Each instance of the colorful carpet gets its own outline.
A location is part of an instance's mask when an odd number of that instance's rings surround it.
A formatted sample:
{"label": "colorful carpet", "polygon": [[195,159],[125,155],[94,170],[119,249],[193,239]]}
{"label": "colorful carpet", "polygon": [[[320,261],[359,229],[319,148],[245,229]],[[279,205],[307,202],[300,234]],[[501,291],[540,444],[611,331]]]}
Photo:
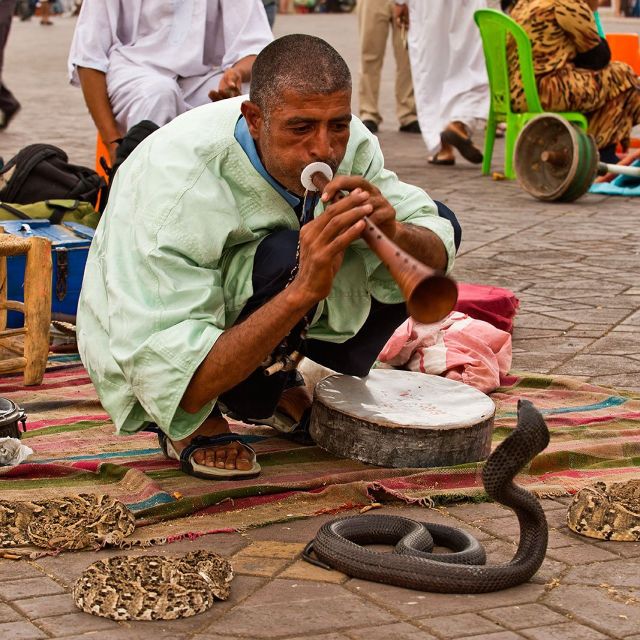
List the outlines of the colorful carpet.
{"label": "colorful carpet", "polygon": [[[482,500],[481,463],[434,469],[384,469],[334,457],[317,447],[302,447],[273,436],[271,429],[235,424],[231,428],[252,437],[263,471],[258,479],[247,481],[204,481],[181,474],[176,463],[163,457],[153,433],[119,437],[99,403],[85,370],[79,365],[49,369],[41,386],[24,388],[20,376],[0,377],[0,396],[12,399],[26,409],[28,430],[23,439],[36,453],[19,467],[0,469],[0,499],[39,499],[81,492],[106,492],[123,501],[135,512],[138,526],[132,540],[138,543],[170,541],[186,536],[240,529],[366,505],[374,501],[399,501],[429,505],[465,499]],[[517,399],[530,398],[544,414],[552,434],[550,445],[517,480],[540,495],[566,495],[598,479],[623,479],[640,474],[640,395],[599,387],[570,378],[515,374],[493,396],[497,406],[494,445],[503,439],[515,426]]]}

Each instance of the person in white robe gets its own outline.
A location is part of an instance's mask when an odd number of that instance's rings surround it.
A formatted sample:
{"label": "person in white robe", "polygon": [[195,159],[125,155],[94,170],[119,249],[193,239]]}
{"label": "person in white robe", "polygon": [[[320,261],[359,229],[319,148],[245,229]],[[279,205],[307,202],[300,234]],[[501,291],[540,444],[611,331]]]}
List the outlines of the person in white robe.
{"label": "person in white robe", "polygon": [[455,164],[454,148],[458,150],[466,159],[474,163],[482,163],[482,153],[470,140],[475,131],[484,127],[489,108],[489,87],[480,35],[473,18],[474,11],[488,7],[485,0],[396,0],[395,14],[398,23],[408,25],[408,43],[418,118],[423,138],[432,164]]}
{"label": "person in white robe", "polygon": [[118,141],[131,126],[146,118],[161,126],[187,110],[230,95],[238,95],[250,79],[251,67],[256,56],[273,38],[261,0],[84,0],[77,23],[68,60],[70,83],[82,88],[87,105],[102,139],[109,148],[113,160]]}

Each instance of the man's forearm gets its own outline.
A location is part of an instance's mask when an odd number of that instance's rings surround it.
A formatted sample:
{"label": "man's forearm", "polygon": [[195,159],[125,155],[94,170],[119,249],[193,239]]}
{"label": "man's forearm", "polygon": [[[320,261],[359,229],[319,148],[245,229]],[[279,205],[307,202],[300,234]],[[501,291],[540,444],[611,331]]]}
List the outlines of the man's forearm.
{"label": "man's forearm", "polygon": [[394,242],[402,249],[421,262],[435,269],[444,271],[448,263],[448,257],[446,249],[443,242],[435,233],[428,229],[415,225],[402,223],[398,223]]}
{"label": "man's forearm", "polygon": [[107,90],[106,75],[102,72],[95,69],[82,67],[78,67],[78,75],[86,104],[103,141],[109,146],[122,136],[117,124],[109,99]]}
{"label": "man's forearm", "polygon": [[304,296],[298,295],[293,284],[257,310],[242,322],[225,331],[218,339],[191,379],[180,404],[181,408],[188,412],[194,413],[198,411],[207,403],[246,379],[265,359],[305,314],[315,303]]}

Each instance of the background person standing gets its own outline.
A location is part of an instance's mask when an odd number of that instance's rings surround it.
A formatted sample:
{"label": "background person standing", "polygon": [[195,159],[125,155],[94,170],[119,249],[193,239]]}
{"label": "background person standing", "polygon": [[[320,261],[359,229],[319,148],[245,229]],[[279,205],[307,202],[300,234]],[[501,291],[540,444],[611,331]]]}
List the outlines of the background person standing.
{"label": "background person standing", "polygon": [[6,128],[11,120],[16,114],[20,108],[20,104],[2,81],[2,72],[4,57],[4,50],[7,42],[16,5],[16,0],[0,0],[0,129]]}
{"label": "background person standing", "polygon": [[389,31],[391,32],[396,68],[395,96],[397,117],[400,124],[400,131],[419,133],[420,129],[418,125],[409,58],[401,27],[396,24],[393,18],[393,0],[359,0],[357,5],[360,40],[360,79],[359,84],[360,118],[371,132],[376,133],[382,120],[378,107],[381,74]]}
{"label": "background person standing", "polygon": [[471,141],[474,130],[484,127],[489,108],[489,88],[480,34],[473,18],[474,11],[487,7],[487,0],[428,0],[396,0],[396,15],[399,23],[409,24],[408,41],[418,118],[427,150],[430,155],[429,162],[433,164],[451,165],[455,163],[454,148],[471,163],[482,163],[482,153]]}

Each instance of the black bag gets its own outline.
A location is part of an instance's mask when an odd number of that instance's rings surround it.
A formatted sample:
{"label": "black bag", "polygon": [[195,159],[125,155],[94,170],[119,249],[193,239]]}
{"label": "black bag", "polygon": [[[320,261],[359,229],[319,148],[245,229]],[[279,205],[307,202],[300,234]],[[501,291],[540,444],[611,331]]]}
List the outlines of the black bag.
{"label": "black bag", "polygon": [[95,206],[101,190],[106,186],[104,180],[92,169],[82,166],[70,164],[66,153],[60,148],[46,144],[33,144],[24,148],[3,166],[0,172],[0,200],[18,204],[28,204],[46,200],[65,199],[89,202]]}

